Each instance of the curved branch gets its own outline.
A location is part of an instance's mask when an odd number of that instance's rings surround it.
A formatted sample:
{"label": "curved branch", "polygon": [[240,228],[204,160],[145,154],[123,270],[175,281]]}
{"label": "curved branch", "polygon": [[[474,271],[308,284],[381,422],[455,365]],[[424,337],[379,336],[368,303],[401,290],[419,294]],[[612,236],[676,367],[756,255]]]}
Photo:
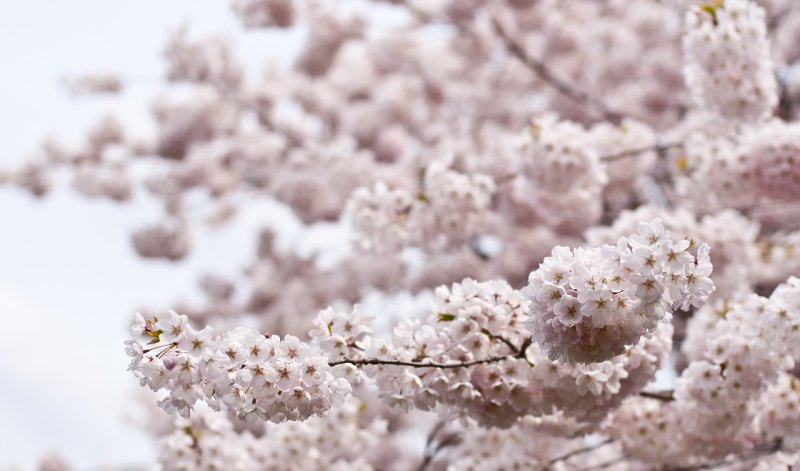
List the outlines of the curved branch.
{"label": "curved branch", "polygon": [[[603,162],[612,162],[626,158],[638,156],[648,152],[655,152],[660,155],[668,150],[673,149],[681,148],[685,145],[681,142],[671,142],[667,143],[659,143],[646,147],[631,149],[610,154],[603,155],[599,157],[599,160]],[[499,186],[511,182],[518,175],[515,173],[511,173],[494,179],[497,186]]]}
{"label": "curved branch", "polygon": [[485,359],[466,362],[447,363],[421,362],[406,361],[377,359],[367,359],[355,360],[347,358],[327,363],[332,367],[346,364],[350,364],[355,366],[376,365],[406,366],[416,368],[437,368],[442,369],[465,368],[478,365],[494,363],[514,358],[514,356],[503,356],[499,357],[493,357]]}
{"label": "curved branch", "polygon": [[430,432],[426,441],[425,450],[423,460],[417,470],[418,471],[426,471],[433,460],[440,451],[454,444],[458,438],[458,434],[452,433],[446,436],[434,446],[434,441],[437,435],[448,422],[444,421],[440,421]]}

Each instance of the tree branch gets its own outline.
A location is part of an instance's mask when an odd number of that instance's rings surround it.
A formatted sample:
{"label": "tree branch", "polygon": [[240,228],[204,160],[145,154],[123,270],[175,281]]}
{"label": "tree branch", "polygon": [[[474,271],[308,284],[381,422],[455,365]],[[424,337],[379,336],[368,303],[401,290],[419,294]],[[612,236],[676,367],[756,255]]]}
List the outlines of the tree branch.
{"label": "tree branch", "polygon": [[402,361],[396,360],[372,359],[360,359],[362,360],[344,359],[327,363],[332,367],[346,364],[350,364],[355,366],[376,365],[406,366],[416,368],[437,368],[442,369],[465,368],[478,365],[494,363],[514,358],[511,354],[510,356],[493,357],[485,359],[466,362],[445,363],[425,362]]}
{"label": "tree branch", "polygon": [[582,468],[578,471],[591,471],[605,469],[629,458],[625,455],[620,455],[622,456],[617,457],[590,467]]}
{"label": "tree branch", "polygon": [[642,391],[638,394],[642,397],[659,400],[661,401],[670,402],[675,400],[673,391],[656,391],[654,392]]}
{"label": "tree branch", "polygon": [[658,143],[654,145],[641,148],[627,150],[612,154],[605,155],[600,157],[600,160],[606,162],[613,162],[628,157],[637,156],[651,151],[661,153],[673,148],[682,148],[684,143],[674,142],[672,143]]}
{"label": "tree branch", "polygon": [[696,471],[707,470],[738,463],[743,463],[765,456],[772,454],[781,450],[783,445],[783,439],[778,437],[774,442],[765,444],[758,446],[747,452],[732,458],[728,458],[712,463],[701,465],[687,467],[665,468],[660,471]]}
{"label": "tree branch", "polygon": [[434,447],[432,446],[436,436],[439,432],[447,423],[446,421],[439,421],[429,434],[426,441],[425,450],[423,460],[417,470],[418,471],[425,471],[428,467],[437,453],[448,446],[453,444],[457,435],[455,434],[451,434],[446,437]]}
{"label": "tree branch", "polygon": [[777,111],[778,117],[785,121],[790,121],[793,114],[793,106],[792,97],[784,74],[780,73],[776,73],[776,78],[779,88],[779,101]]}
{"label": "tree branch", "polygon": [[[673,142],[669,143],[658,143],[650,146],[622,151],[615,153],[603,155],[599,157],[599,160],[603,162],[612,162],[626,158],[638,156],[648,152],[655,152],[659,154],[662,154],[670,149],[682,148],[684,144],[680,142]],[[518,174],[508,174],[501,177],[495,178],[495,183],[499,186],[511,182]]]}
{"label": "tree branch", "polygon": [[557,76],[542,60],[530,56],[521,45],[514,40],[505,30],[499,19],[489,8],[489,10],[494,30],[503,41],[507,51],[530,69],[541,79],[550,85],[563,95],[576,103],[594,109],[605,119],[614,123],[619,123],[625,115],[609,108],[605,103]]}
{"label": "tree branch", "polygon": [[551,466],[559,462],[567,460],[575,456],[586,453],[591,452],[601,447],[613,442],[613,439],[609,438],[597,444],[576,449],[559,457],[553,459],[548,462],[548,465]]}
{"label": "tree branch", "polygon": [[526,358],[526,351],[533,341],[532,337],[527,337],[519,347],[514,346],[509,340],[501,336],[490,336],[490,338],[500,341],[509,347],[513,354],[493,357],[465,362],[444,363],[440,363],[425,361],[405,361],[386,359],[343,359],[327,363],[332,367],[346,364],[350,364],[355,366],[376,365],[406,366],[416,368],[437,368],[442,369],[465,368],[478,365],[494,363],[506,360],[520,358]]}

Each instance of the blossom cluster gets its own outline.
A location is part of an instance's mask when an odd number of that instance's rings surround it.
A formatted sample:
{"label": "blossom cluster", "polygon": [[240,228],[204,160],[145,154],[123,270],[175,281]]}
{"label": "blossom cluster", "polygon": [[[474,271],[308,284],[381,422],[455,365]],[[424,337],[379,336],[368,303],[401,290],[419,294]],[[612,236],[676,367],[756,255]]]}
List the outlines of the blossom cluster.
{"label": "blossom cluster", "polygon": [[406,320],[396,326],[390,342],[367,335],[368,330],[354,326],[363,318],[357,309],[348,315],[325,310],[315,319],[316,328],[312,333],[316,343],[333,358],[346,356],[347,361],[336,367],[342,375],[368,377],[375,380],[384,395],[392,405],[407,410],[413,407],[428,410],[443,404],[446,414],[472,416],[485,423],[508,426],[528,406],[527,377],[530,370],[525,355],[527,337],[522,320],[528,302],[506,283],[498,281],[481,283],[468,279],[449,288],[441,287],[436,290],[435,307],[423,323],[418,320]]}
{"label": "blossom cluster", "polygon": [[[643,177],[649,174],[654,168],[657,158],[656,152],[647,150],[658,144],[655,130],[647,124],[633,119],[628,118],[616,125],[605,122],[594,124],[588,131],[591,145],[599,155],[605,158],[603,162],[608,176],[608,180],[603,190],[603,199],[612,208],[622,208],[628,206],[639,191]],[[638,154],[635,159],[625,158],[623,153],[634,151]]]}
{"label": "blossom cluster", "polygon": [[135,231],[131,236],[133,245],[138,254],[147,258],[160,258],[172,260],[178,260],[182,258],[187,254],[190,247],[190,241],[186,226],[182,221],[176,220],[163,221],[155,225],[141,228]]}
{"label": "blossom cluster", "polygon": [[158,453],[159,464],[167,471],[225,469],[244,471],[336,470],[370,471],[376,468],[368,459],[372,449],[387,437],[387,423],[380,419],[370,420],[359,412],[360,405],[352,398],[322,417],[311,418],[306,421],[281,424],[268,424],[257,436],[249,431],[237,431],[232,421],[222,413],[201,407],[189,418],[175,419],[174,430],[160,440]]}
{"label": "blossom cluster", "polygon": [[[762,255],[766,249],[759,245],[760,224],[737,211],[730,209],[701,216],[697,216],[685,208],[670,209],[651,205],[643,205],[634,210],[626,210],[621,212],[610,226],[596,226],[586,231],[584,237],[588,245],[597,246],[614,243],[621,237],[636,231],[639,221],[661,219],[666,230],[673,234],[679,234],[689,240],[702,241],[714,249],[710,251],[710,259],[714,270],[710,276],[715,286],[712,298],[724,297],[749,289],[750,282],[754,279],[760,283],[773,275],[768,275],[778,263],[766,263]],[[778,240],[775,240],[775,258],[779,258],[778,247]],[[785,280],[787,276],[779,276],[772,279]]]}
{"label": "blossom cluster", "polygon": [[[591,468],[593,463],[601,463],[619,455],[619,445],[604,446],[603,442],[591,445],[593,441],[580,437],[571,437],[558,433],[552,433],[555,429],[569,421],[563,417],[547,419],[525,419],[509,429],[490,429],[482,428],[471,422],[458,431],[463,435],[463,441],[443,450],[437,461],[448,465],[447,469],[454,471],[477,471],[487,469],[497,470],[504,469],[562,470]],[[588,449],[588,453],[582,454],[578,451]],[[535,442],[533,447],[525,444]]]}
{"label": "blossom cluster", "polygon": [[[697,195],[702,207],[706,208],[733,207],[750,209],[769,202],[792,203],[800,193],[800,148],[797,143],[800,129],[796,123],[787,123],[775,120],[743,129],[737,136],[720,135],[716,136],[695,136],[687,148],[687,154],[694,163],[686,181],[687,193]],[[711,188],[711,196],[702,194],[697,185],[702,184]]]}
{"label": "blossom cluster", "polygon": [[[800,327],[800,279],[791,277],[786,283],[779,286],[768,299],[753,294],[741,301],[726,303],[716,308],[706,307],[697,315],[704,317],[715,316],[719,321],[707,324],[707,329],[691,329],[691,333],[705,339],[705,349],[701,357],[691,362],[678,379],[673,402],[660,403],[639,399],[625,404],[614,416],[613,435],[619,436],[627,452],[651,462],[675,463],[675,453],[680,451],[686,464],[701,463],[709,459],[717,459],[749,447],[765,438],[781,438],[783,434],[774,410],[783,403],[774,399],[774,394],[783,395],[782,402],[789,404],[794,400],[787,391],[793,383],[783,372],[792,370],[800,354],[798,347]],[[626,425],[631,421],[647,424],[641,434]],[[765,399],[772,405],[763,408]],[[791,414],[784,419],[791,423]],[[718,431],[709,435],[708,430]]]}
{"label": "blossom cluster", "polygon": [[709,2],[692,8],[686,15],[687,31],[683,38],[683,47],[686,60],[684,71],[687,86],[696,105],[700,108],[729,119],[747,122],[757,121],[769,115],[778,103],[778,92],[767,34],[764,9],[749,0],[722,0]]}
{"label": "blossom cluster", "polygon": [[291,26],[293,22],[295,13],[295,8],[290,0],[235,0],[233,4],[233,9],[246,27],[252,28],[280,27],[285,28]]}
{"label": "blossom cluster", "polygon": [[571,362],[593,362],[606,360],[623,352],[626,346],[635,344],[641,336],[650,334],[662,320],[669,321],[672,310],[701,306],[714,289],[710,276],[712,269],[707,244],[699,245],[696,257],[689,250],[693,242],[685,239],[673,243],[660,218],[648,223],[640,223],[638,233],[618,240],[616,246],[607,245],[601,248],[577,248],[557,247],[530,276],[528,285],[523,291],[531,302],[531,314],[528,324],[536,340],[552,357]]}
{"label": "blossom cluster", "polygon": [[464,416],[473,418],[484,426],[511,427],[521,417],[528,415],[543,417],[559,414],[569,418],[585,430],[596,427],[608,413],[626,397],[643,390],[671,348],[671,325],[662,323],[651,338],[643,338],[636,344],[623,349],[623,353],[607,361],[585,364],[571,364],[549,359],[538,344],[532,343],[524,324],[528,302],[520,293],[501,281],[479,283],[468,279],[449,288],[437,288],[434,308],[424,321],[405,321],[397,326],[390,341],[371,336],[370,318],[356,309],[347,314],[330,309],[321,312],[316,318],[312,338],[335,364],[334,371],[352,381],[375,381],[390,404],[403,408],[437,409],[444,417]]}
{"label": "blossom cluster", "polygon": [[203,401],[215,410],[226,409],[242,420],[250,422],[260,419],[277,423],[287,420],[303,420],[322,413],[335,406],[341,405],[351,389],[347,380],[334,377],[324,356],[313,352],[309,346],[293,336],[264,335],[255,330],[242,327],[216,335],[210,326],[196,332],[188,323],[188,318],[172,311],[162,318],[153,317],[146,319],[139,313],[131,329],[134,339],[127,342],[127,352],[132,358],[129,368],[140,380],[141,384],[155,391],[166,390],[169,394],[159,401],[159,406],[187,418],[198,401]]}
{"label": "blossom cluster", "polygon": [[[133,329],[135,336],[151,340],[155,348],[132,339],[127,352],[133,357],[131,368],[144,384],[155,390],[166,389],[170,394],[159,403],[165,409],[187,416],[196,402],[203,400],[214,408],[225,408],[247,422],[258,418],[275,422],[303,419],[324,412],[341,401],[351,388],[351,383],[374,382],[391,405],[402,408],[437,409],[444,417],[468,416],[487,426],[511,427],[525,415],[544,417],[560,413],[586,429],[595,428],[624,398],[643,389],[671,347],[671,325],[654,320],[652,326],[644,326],[635,315],[658,302],[663,317],[669,307],[702,303],[712,290],[706,247],[700,246],[697,259],[688,253],[689,242],[671,243],[659,220],[641,224],[640,232],[617,246],[582,250],[593,255],[584,272],[598,277],[598,290],[605,269],[627,267],[625,280],[610,281],[609,293],[641,306],[625,312],[615,300],[612,312],[593,309],[600,297],[589,296],[580,304],[590,285],[575,264],[548,258],[530,279],[555,277],[554,283],[541,282],[540,289],[559,293],[565,303],[572,295],[577,312],[587,311],[586,330],[601,329],[612,319],[619,319],[620,330],[628,336],[605,345],[608,350],[598,354],[597,342],[552,344],[548,338],[530,335],[525,322],[535,324],[542,314],[534,309],[551,301],[551,296],[529,298],[503,281],[477,282],[470,279],[435,290],[434,306],[424,321],[407,319],[396,326],[389,341],[373,335],[372,319],[357,307],[347,314],[329,308],[318,313],[310,334],[319,353],[294,337],[264,336],[251,329],[239,328],[215,336],[209,326],[197,332],[188,325],[187,318],[172,312],[163,319],[138,317]],[[682,284],[672,280],[676,275],[685,278]],[[668,277],[677,288],[666,288]],[[532,294],[534,280],[524,293]],[[645,280],[653,280],[654,285],[648,288]]]}
{"label": "blossom cluster", "polygon": [[416,193],[402,188],[391,189],[383,182],[377,183],[372,189],[361,187],[353,193],[348,204],[348,211],[352,216],[354,228],[364,248],[386,251],[409,245],[438,247],[466,240],[475,235],[482,226],[495,189],[495,182],[485,174],[467,175],[448,169],[443,161],[433,161],[425,170],[421,192]]}
{"label": "blossom cluster", "polygon": [[548,226],[557,227],[563,226],[564,230],[581,230],[597,221],[602,213],[602,195],[608,176],[596,150],[592,147],[587,133],[580,125],[566,121],[541,120],[533,123],[529,131],[530,139],[525,144],[521,170],[513,181],[513,201],[526,207]]}
{"label": "blossom cluster", "polygon": [[230,44],[219,38],[208,38],[199,42],[189,41],[185,30],[179,30],[172,35],[164,53],[169,67],[167,74],[168,80],[179,81],[184,81],[210,84],[222,90],[229,89],[236,89],[241,81],[243,74],[242,66],[233,58]]}

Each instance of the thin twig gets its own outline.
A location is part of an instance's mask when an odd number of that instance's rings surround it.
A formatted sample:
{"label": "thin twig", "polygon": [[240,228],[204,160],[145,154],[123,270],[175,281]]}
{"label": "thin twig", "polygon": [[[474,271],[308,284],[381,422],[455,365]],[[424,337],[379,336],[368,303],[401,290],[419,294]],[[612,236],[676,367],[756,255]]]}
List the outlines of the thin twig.
{"label": "thin twig", "polygon": [[435,454],[438,450],[438,448],[432,448],[432,445],[437,434],[447,423],[446,421],[439,421],[434,427],[428,435],[426,442],[423,460],[419,467],[418,466],[417,471],[425,471],[431,462]]}
{"label": "thin twig", "polygon": [[[599,160],[603,162],[612,162],[626,158],[631,157],[639,156],[648,152],[654,152],[661,154],[670,149],[682,148],[684,144],[679,142],[674,142],[670,143],[660,143],[645,147],[625,150],[615,153],[603,155],[599,157]],[[511,182],[518,175],[515,173],[511,173],[494,179],[497,186]]]}
{"label": "thin twig", "polygon": [[411,362],[395,360],[373,359],[363,359],[359,360],[345,359],[329,362],[330,367],[346,364],[350,364],[355,366],[376,365],[406,366],[416,368],[436,368],[443,369],[464,368],[484,364],[494,363],[513,358],[513,356],[503,356],[499,357],[493,357],[485,359],[466,362],[448,363],[422,362]]}
{"label": "thin twig", "polygon": [[712,463],[688,467],[666,468],[660,471],[697,471],[713,469],[732,464],[743,463],[768,455],[772,454],[781,450],[783,445],[783,439],[778,437],[774,442],[758,446],[747,452],[732,458],[728,458]]}
{"label": "thin twig", "polygon": [[520,352],[518,348],[510,341],[504,337],[502,336],[490,335],[490,339],[498,340],[508,346],[511,351],[516,355],[519,356]]}
{"label": "thin twig", "polygon": [[651,146],[623,151],[617,153],[605,155],[600,157],[600,160],[606,162],[611,162],[625,158],[640,155],[649,152],[653,152],[662,153],[667,150],[675,148],[679,148],[683,147],[683,143],[676,142],[672,143],[659,143]]}
{"label": "thin twig", "polygon": [[642,391],[638,394],[642,397],[653,399],[657,399],[658,400],[667,402],[674,401],[675,399],[673,391],[656,391],[652,392],[646,391]]}
{"label": "thin twig", "polygon": [[598,470],[605,469],[629,458],[624,454],[620,456],[598,464],[588,467],[579,469],[579,471],[593,471]]}
{"label": "thin twig", "polygon": [[597,444],[579,448],[549,461],[548,465],[552,466],[554,464],[563,461],[565,461],[575,456],[593,451],[614,441],[610,438]]}

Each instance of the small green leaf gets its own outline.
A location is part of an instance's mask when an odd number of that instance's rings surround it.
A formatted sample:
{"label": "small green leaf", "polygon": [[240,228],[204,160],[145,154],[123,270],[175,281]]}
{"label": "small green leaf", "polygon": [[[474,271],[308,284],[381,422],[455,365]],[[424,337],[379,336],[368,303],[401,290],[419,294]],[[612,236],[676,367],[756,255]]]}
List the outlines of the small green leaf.
{"label": "small green leaf", "polygon": [[454,314],[448,313],[439,313],[438,318],[439,322],[449,322],[454,320],[456,316]]}
{"label": "small green leaf", "polygon": [[160,340],[160,335],[164,332],[161,330],[147,330],[143,333],[147,336],[151,337],[153,339],[147,344],[151,344],[158,343]]}
{"label": "small green leaf", "polygon": [[428,203],[427,202],[429,201],[425,194],[421,192],[416,195],[416,199],[422,202]]}
{"label": "small green leaf", "polygon": [[712,17],[712,19],[715,26],[717,23],[717,17],[716,15],[719,8],[723,7],[724,0],[712,0],[707,2],[700,5],[700,9],[710,14]]}

